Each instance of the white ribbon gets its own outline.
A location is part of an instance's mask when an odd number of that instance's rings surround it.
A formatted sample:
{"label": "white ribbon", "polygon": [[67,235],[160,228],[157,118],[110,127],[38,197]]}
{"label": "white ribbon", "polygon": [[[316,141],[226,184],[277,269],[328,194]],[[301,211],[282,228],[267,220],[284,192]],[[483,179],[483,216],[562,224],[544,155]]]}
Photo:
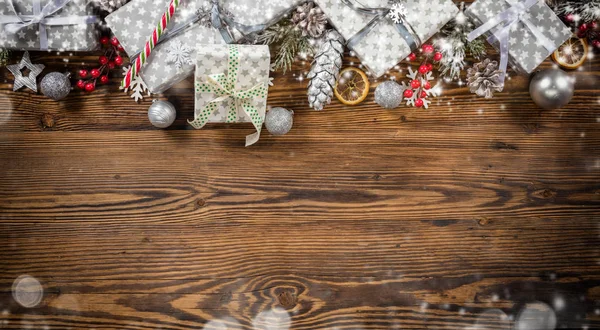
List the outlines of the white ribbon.
{"label": "white ribbon", "polygon": [[47,26],[77,25],[82,24],[92,24],[98,22],[97,17],[92,15],[86,16],[76,16],[54,17],[50,17],[65,7],[71,0],[51,0],[41,9],[41,0],[32,0],[33,10],[33,15],[23,14],[19,14],[16,10],[12,0],[4,0],[14,15],[4,15],[0,16],[0,24],[5,25],[4,30],[9,33],[14,34],[20,30],[31,25],[38,24],[39,28],[40,49],[44,50],[48,49],[48,43]]}
{"label": "white ribbon", "polygon": [[[537,4],[541,0],[516,0],[518,1],[510,5],[510,7],[471,32],[468,36],[469,42],[488,32],[498,25],[503,27],[488,37],[488,42],[492,43],[499,42],[501,59],[499,68],[502,72],[500,79],[504,85],[509,58],[509,52],[510,30],[515,24],[522,23],[527,27],[538,41],[550,52],[554,51],[556,47],[552,41],[545,36],[535,24],[528,19],[526,15],[530,8]],[[508,2],[510,0],[502,0]]]}

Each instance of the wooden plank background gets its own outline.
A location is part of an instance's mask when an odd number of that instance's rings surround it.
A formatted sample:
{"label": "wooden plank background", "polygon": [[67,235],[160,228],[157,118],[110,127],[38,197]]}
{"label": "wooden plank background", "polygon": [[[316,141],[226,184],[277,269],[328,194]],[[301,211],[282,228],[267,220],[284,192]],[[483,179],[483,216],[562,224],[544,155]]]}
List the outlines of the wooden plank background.
{"label": "wooden plank background", "polygon": [[[119,75],[90,95],[77,91],[58,103],[27,91],[12,92],[12,75],[3,67],[0,93],[0,329],[210,329],[254,329],[517,329],[519,313],[528,303],[540,301],[554,308],[558,328],[600,329],[600,126],[599,59],[594,59],[572,74],[577,77],[577,92],[570,105],[560,110],[541,111],[528,98],[528,77],[514,76],[506,89],[493,100],[478,99],[459,86],[446,84],[444,93],[429,110],[405,108],[387,111],[375,105],[372,93],[362,105],[347,108],[335,100],[323,113],[309,110],[306,99],[306,82],[298,78],[311,64],[298,62],[290,74],[276,73],[268,105],[288,107],[296,112],[294,128],[287,136],[274,137],[265,132],[257,145],[244,149],[244,136],[252,132],[250,125],[212,125],[197,132],[185,123],[193,114],[193,90],[191,77],[159,97],[173,102],[179,111],[175,124],[167,130],[154,129],[146,119],[151,97],[137,104],[117,88]],[[43,301],[35,308],[20,307],[11,296],[13,281],[24,273],[38,279],[44,287]],[[47,65],[46,71],[76,71],[82,65],[96,62],[98,54],[84,54],[63,62],[64,54],[33,52],[32,60]],[[500,310],[509,318],[492,317]],[[346,66],[357,60],[346,56]]]}

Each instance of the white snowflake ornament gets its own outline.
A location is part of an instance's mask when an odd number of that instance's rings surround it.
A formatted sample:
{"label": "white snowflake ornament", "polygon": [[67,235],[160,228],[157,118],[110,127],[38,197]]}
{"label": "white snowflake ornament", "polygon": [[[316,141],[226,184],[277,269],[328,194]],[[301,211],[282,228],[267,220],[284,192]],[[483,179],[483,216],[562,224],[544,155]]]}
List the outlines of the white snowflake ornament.
{"label": "white snowflake ornament", "polygon": [[167,54],[166,62],[174,64],[177,70],[181,70],[184,65],[192,65],[193,63],[191,57],[192,49],[187,45],[182,43],[180,40],[177,39],[172,42],[166,50]]}
{"label": "white snowflake ornament", "polygon": [[[146,84],[142,79],[140,75],[136,75],[136,76],[132,81],[129,87],[124,89],[125,94],[126,93],[130,90],[134,92],[131,94],[131,98],[133,98],[137,103],[139,100],[143,100],[144,93],[147,93],[147,96],[151,96],[151,93],[150,93]],[[128,73],[129,67],[123,67],[123,70],[126,75],[127,71]]]}
{"label": "white snowflake ornament", "polygon": [[394,3],[391,7],[388,16],[395,24],[398,24],[403,23],[404,18],[408,13],[408,11],[404,5],[405,4],[399,3]]}

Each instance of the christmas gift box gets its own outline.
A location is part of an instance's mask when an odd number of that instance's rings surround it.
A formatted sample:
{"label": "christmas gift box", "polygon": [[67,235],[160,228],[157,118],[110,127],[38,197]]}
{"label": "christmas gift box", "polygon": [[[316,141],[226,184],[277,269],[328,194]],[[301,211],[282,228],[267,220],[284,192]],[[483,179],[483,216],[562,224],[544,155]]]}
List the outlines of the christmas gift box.
{"label": "christmas gift box", "polygon": [[[262,0],[191,0],[181,2],[175,12],[166,30],[139,73],[152,93],[159,93],[164,91],[193,73],[197,51],[196,44],[219,44],[232,43],[248,34],[259,31],[276,22],[303,0],[280,0],[276,1]],[[105,18],[107,23],[129,56],[133,57],[144,48],[145,44],[163,13],[169,4],[170,0],[134,0]]]}
{"label": "christmas gift box", "polygon": [[90,51],[98,48],[98,39],[96,24],[99,20],[92,12],[92,8],[88,6],[86,0],[5,0],[0,3],[0,47],[9,49],[28,50]]}
{"label": "christmas gift box", "polygon": [[476,22],[478,27],[468,35],[468,39],[472,40],[484,34],[488,36],[488,41],[499,50],[501,57],[499,68],[502,72],[501,81],[503,82],[509,62],[516,72],[530,73],[561,45],[572,36],[572,32],[546,4],[544,0],[478,0],[469,7],[465,13]]}
{"label": "christmas gift box", "polygon": [[354,51],[373,76],[378,77],[404,59],[435,34],[460,11],[454,4],[452,0],[407,0],[401,1],[375,0],[315,0],[329,18],[332,24],[348,42],[348,47]]}
{"label": "christmas gift box", "polygon": [[189,122],[193,127],[199,129],[209,122],[252,122],[257,132],[246,137],[246,146],[252,145],[258,141],[265,117],[270,67],[270,54],[268,46],[260,45],[232,45],[215,44],[213,45],[198,45],[197,50],[197,64],[195,74],[195,119]]}

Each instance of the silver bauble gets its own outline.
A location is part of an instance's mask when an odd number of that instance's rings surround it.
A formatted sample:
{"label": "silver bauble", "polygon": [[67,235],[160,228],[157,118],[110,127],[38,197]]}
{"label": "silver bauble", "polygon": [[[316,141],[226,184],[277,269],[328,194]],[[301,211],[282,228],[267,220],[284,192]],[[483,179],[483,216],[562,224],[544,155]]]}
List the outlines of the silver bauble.
{"label": "silver bauble", "polygon": [[58,72],[51,72],[44,76],[40,84],[40,89],[43,95],[57,101],[63,99],[70,93],[71,89],[71,83],[69,78],[69,74],[65,74]]}
{"label": "silver bauble", "polygon": [[397,83],[393,81],[385,81],[378,85],[375,91],[375,102],[382,107],[389,109],[393,109],[399,106],[402,102],[404,89]]}
{"label": "silver bauble", "polygon": [[148,111],[148,117],[152,125],[158,128],[166,128],[170,126],[174,122],[176,118],[176,110],[174,106],[170,102],[161,100],[154,100]]}
{"label": "silver bauble", "polygon": [[268,131],[273,135],[283,135],[289,132],[292,127],[293,123],[293,111],[288,110],[280,107],[276,107],[267,112],[265,120],[265,125]]}
{"label": "silver bauble", "polygon": [[559,69],[547,69],[535,73],[531,81],[529,90],[531,98],[540,107],[548,110],[561,108],[570,102],[574,93],[574,79],[570,77],[567,73]]}

